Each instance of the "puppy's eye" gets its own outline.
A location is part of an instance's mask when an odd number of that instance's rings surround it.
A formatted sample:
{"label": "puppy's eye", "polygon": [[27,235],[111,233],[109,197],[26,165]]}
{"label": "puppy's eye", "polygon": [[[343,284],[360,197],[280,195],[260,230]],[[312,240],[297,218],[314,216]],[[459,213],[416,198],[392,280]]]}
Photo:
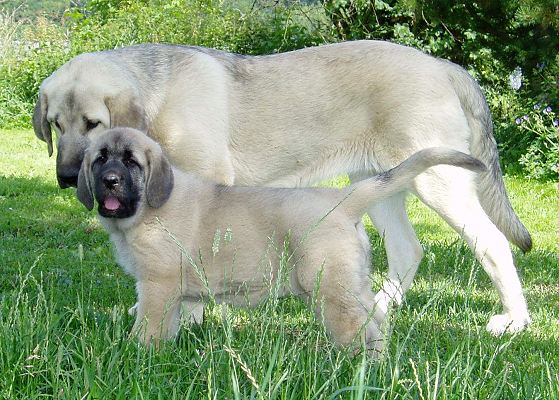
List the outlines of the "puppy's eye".
{"label": "puppy's eye", "polygon": [[96,159],[95,158],[95,163],[104,163],[106,162],[108,158],[107,149],[102,149],[100,152],[100,153]]}
{"label": "puppy's eye", "polygon": [[133,159],[131,157],[130,159],[126,159],[124,160],[124,164],[129,167],[138,166],[140,165]]}
{"label": "puppy's eye", "polygon": [[90,131],[94,129],[100,125],[100,121],[97,121],[86,119],[86,131]]}
{"label": "puppy's eye", "polygon": [[129,167],[133,166],[137,166],[139,165],[135,159],[134,159],[131,151],[127,150],[126,150],[123,155],[123,162],[125,165]]}

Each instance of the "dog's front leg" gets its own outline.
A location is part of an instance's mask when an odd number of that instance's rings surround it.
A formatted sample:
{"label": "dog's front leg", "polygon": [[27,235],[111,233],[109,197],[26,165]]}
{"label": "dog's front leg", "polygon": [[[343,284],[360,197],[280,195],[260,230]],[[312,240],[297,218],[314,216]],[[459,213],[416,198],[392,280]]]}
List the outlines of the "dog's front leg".
{"label": "dog's front leg", "polygon": [[180,318],[181,324],[191,325],[192,324],[202,324],[203,318],[204,305],[202,302],[183,300],[181,304],[180,311]]}
{"label": "dog's front leg", "polygon": [[175,337],[179,328],[179,317],[180,305],[179,292],[175,285],[169,285],[159,282],[145,281],[137,283],[138,301],[134,308],[136,309],[136,320],[132,329],[132,335],[136,335],[143,343],[148,344],[152,342],[157,346],[159,343],[160,339],[169,339]]}

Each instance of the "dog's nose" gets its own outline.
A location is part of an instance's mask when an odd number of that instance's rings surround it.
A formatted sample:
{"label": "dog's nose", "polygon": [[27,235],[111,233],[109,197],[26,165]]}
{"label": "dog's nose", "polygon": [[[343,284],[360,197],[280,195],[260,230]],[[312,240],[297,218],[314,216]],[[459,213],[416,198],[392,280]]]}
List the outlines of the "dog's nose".
{"label": "dog's nose", "polygon": [[103,177],[103,181],[106,187],[110,189],[114,188],[114,187],[119,185],[121,181],[120,177],[115,173],[108,173]]}

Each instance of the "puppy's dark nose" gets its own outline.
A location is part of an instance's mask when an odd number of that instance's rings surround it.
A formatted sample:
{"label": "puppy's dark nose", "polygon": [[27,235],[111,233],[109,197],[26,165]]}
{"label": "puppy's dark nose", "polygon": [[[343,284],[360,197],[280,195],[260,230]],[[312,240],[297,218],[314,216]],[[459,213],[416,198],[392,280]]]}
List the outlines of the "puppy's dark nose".
{"label": "puppy's dark nose", "polygon": [[107,173],[103,178],[103,182],[107,188],[111,189],[119,185],[120,185],[121,181],[120,177],[115,173],[110,172],[112,173]]}

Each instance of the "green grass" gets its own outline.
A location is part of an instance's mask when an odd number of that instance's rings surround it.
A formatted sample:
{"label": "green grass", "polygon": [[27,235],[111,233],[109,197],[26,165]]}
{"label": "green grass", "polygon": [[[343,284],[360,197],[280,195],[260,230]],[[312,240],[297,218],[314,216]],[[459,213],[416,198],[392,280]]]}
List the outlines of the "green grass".
{"label": "green grass", "polygon": [[[165,344],[158,352],[140,346],[127,336],[134,320],[125,312],[135,301],[133,282],[116,266],[108,239],[92,212],[87,212],[75,198],[74,190],[59,190],[55,178],[55,159],[46,157],[46,146],[29,131],[0,131],[0,254],[2,278],[0,282],[0,399],[62,398],[67,399],[156,398],[229,399],[266,398],[289,399],[464,399],[559,399],[559,239],[559,186],[555,183],[540,183],[517,179],[506,179],[513,205],[534,235],[535,249],[527,255],[515,254],[533,318],[531,329],[518,335],[495,338],[484,332],[489,316],[500,311],[497,296],[488,279],[461,240],[429,210],[412,198],[409,205],[412,219],[427,253],[403,307],[394,314],[387,357],[377,364],[362,356],[355,357],[332,346],[321,325],[301,302],[292,298],[269,302],[254,310],[210,308],[203,325],[184,329],[176,343]],[[376,285],[387,268],[379,237],[370,228]]]}

